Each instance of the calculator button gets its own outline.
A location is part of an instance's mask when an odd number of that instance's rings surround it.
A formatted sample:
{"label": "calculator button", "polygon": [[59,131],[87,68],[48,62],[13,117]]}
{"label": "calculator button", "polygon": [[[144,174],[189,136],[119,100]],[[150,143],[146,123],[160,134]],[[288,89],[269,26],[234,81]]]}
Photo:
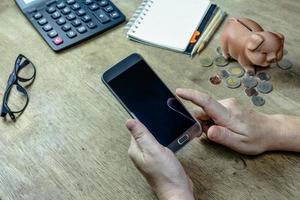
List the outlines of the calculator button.
{"label": "calculator button", "polygon": [[82,16],[86,14],[86,11],[82,9],[79,10],[75,13],[79,16]]}
{"label": "calculator button", "polygon": [[55,7],[51,6],[52,7],[47,8],[47,12],[50,14],[54,13],[56,11]]}
{"label": "calculator button", "polygon": [[62,9],[66,7],[65,3],[64,2],[60,2],[62,3],[57,4],[57,8],[60,9]]}
{"label": "calculator button", "polygon": [[36,12],[38,13],[35,13],[33,17],[37,20],[43,17],[43,16],[40,12]]}
{"label": "calculator button", "polygon": [[67,14],[71,13],[71,9],[69,7],[65,7],[62,11],[62,13],[66,15]]}
{"label": "calculator button", "polygon": [[43,18],[38,21],[39,25],[42,25],[40,26],[47,24],[49,22],[44,18]]}
{"label": "calculator button", "polygon": [[102,10],[101,10],[99,10],[94,13],[95,15],[101,23],[106,23],[111,20],[110,19]]}
{"label": "calculator button", "polygon": [[107,12],[111,12],[115,9],[111,6],[108,6],[103,9]]}
{"label": "calculator button", "polygon": [[43,28],[43,30],[47,32],[53,29],[51,25],[50,24],[46,24]]}
{"label": "calculator button", "polygon": [[59,34],[54,30],[53,30],[49,32],[48,35],[50,38],[53,38],[57,36]]}
{"label": "calculator button", "polygon": [[57,21],[58,26],[59,25],[62,25],[66,23],[66,20],[63,18],[59,18]]}
{"label": "calculator button", "polygon": [[87,30],[84,26],[80,26],[82,27],[77,28],[77,31],[82,34],[86,32]]}
{"label": "calculator button", "polygon": [[119,17],[120,17],[119,13],[115,11],[116,12],[114,12],[110,14],[113,19],[115,19]]}
{"label": "calculator button", "polygon": [[108,1],[106,0],[102,0],[98,3],[101,4],[99,5],[103,7],[108,5]]}
{"label": "calculator button", "polygon": [[46,4],[48,6],[49,6],[57,1],[58,0],[49,0],[51,1],[47,1]]}
{"label": "calculator button", "polygon": [[97,27],[97,26],[94,22],[90,22],[87,24],[88,28],[93,29]]}
{"label": "calculator button", "polygon": [[91,19],[92,18],[88,15],[86,15],[82,17],[82,21],[87,22],[89,22]]}
{"label": "calculator button", "polygon": [[73,38],[77,36],[77,33],[74,31],[72,30],[68,32],[67,35],[69,38]]}
{"label": "calculator button", "polygon": [[64,42],[62,38],[58,37],[57,37],[53,39],[53,42],[55,45],[59,45],[63,43]]}
{"label": "calculator button", "polygon": [[81,8],[81,6],[77,3],[74,4],[70,7],[74,10],[77,10]]}
{"label": "calculator button", "polygon": [[53,19],[57,19],[62,16],[61,15],[58,11],[57,11],[55,12],[51,15]]}
{"label": "calculator button", "polygon": [[87,5],[89,5],[93,3],[93,0],[84,0],[84,3]]}
{"label": "calculator button", "polygon": [[72,24],[74,27],[77,27],[81,25],[81,21],[78,19],[77,19],[73,21]]}
{"label": "calculator button", "polygon": [[72,19],[73,21],[76,17],[77,16],[73,13],[71,13],[67,15],[66,18],[71,21]]}
{"label": "calculator button", "polygon": [[69,4],[70,5],[75,3],[77,1],[73,0],[67,0],[67,4]]}
{"label": "calculator button", "polygon": [[71,28],[70,24],[66,24],[62,26],[62,30],[66,32],[70,30],[71,30]]}
{"label": "calculator button", "polygon": [[99,6],[98,5],[94,3],[94,4],[91,5],[90,8],[92,11],[98,10],[99,8]]}

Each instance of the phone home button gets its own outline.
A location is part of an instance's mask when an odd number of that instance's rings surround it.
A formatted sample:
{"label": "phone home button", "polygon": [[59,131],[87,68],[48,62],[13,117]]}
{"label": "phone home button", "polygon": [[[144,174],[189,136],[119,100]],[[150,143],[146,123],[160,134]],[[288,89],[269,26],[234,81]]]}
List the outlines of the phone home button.
{"label": "phone home button", "polygon": [[179,137],[178,142],[181,146],[182,145],[188,141],[189,139],[189,135],[186,134],[184,135],[180,138]]}

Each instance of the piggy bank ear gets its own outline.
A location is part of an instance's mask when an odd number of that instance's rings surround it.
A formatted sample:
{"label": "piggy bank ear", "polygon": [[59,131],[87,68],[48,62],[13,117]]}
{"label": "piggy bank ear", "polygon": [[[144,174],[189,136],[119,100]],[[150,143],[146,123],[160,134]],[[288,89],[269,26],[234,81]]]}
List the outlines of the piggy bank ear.
{"label": "piggy bank ear", "polygon": [[250,51],[254,51],[260,47],[263,43],[264,42],[264,38],[261,35],[257,34],[252,34],[250,40],[247,45],[247,47]]}

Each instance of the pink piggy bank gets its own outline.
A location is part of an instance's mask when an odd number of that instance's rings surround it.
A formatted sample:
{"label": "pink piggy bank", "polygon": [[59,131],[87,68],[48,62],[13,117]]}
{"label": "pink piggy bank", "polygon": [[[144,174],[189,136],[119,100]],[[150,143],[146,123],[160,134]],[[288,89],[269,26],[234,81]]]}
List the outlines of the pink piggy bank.
{"label": "pink piggy bank", "polygon": [[271,64],[277,62],[281,60],[283,56],[284,40],[284,36],[279,33],[275,33],[264,31],[262,27],[258,24],[252,20],[244,18],[242,19],[230,18],[227,22],[224,29],[220,39],[223,55],[226,59],[231,58],[237,60],[246,71],[251,74],[255,73],[255,66],[267,67]]}

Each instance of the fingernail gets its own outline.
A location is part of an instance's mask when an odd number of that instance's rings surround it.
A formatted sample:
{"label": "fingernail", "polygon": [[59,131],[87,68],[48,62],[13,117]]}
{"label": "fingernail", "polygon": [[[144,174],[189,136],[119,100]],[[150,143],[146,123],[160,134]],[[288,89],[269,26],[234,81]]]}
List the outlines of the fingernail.
{"label": "fingernail", "polygon": [[135,127],[136,123],[137,122],[133,119],[129,119],[128,121],[127,119],[126,126],[130,131]]}
{"label": "fingernail", "polygon": [[181,93],[185,90],[182,88],[177,88],[176,91],[176,93]]}

